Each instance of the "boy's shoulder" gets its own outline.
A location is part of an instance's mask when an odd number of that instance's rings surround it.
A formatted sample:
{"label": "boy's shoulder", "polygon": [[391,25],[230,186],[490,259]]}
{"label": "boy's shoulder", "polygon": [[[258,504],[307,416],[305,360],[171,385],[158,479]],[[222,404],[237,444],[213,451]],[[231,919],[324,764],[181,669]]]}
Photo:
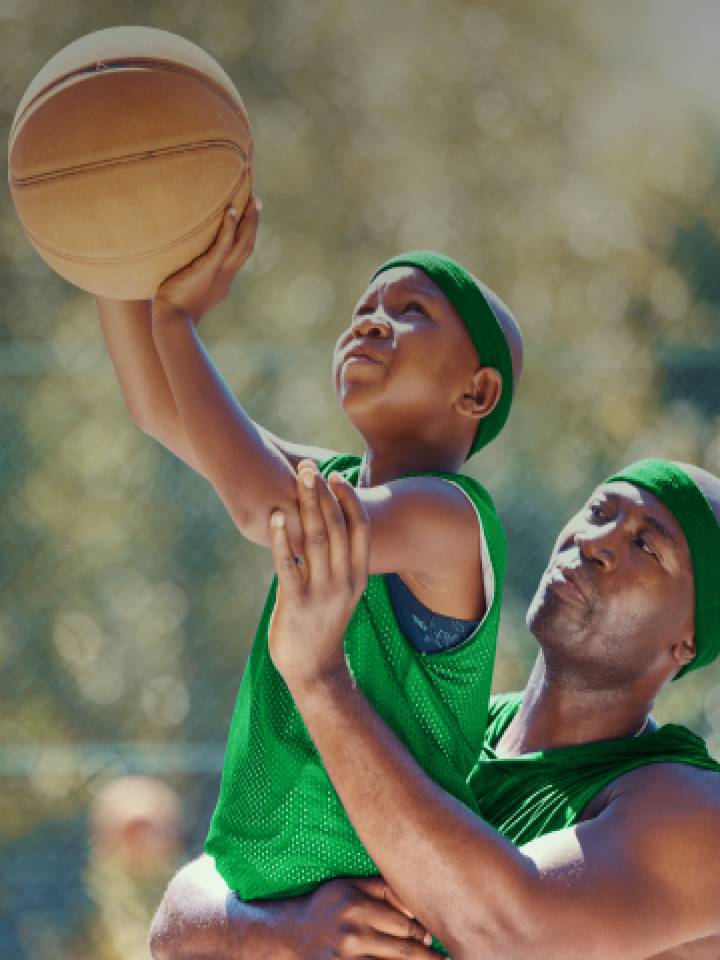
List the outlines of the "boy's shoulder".
{"label": "boy's shoulder", "polygon": [[[498,514],[490,492],[477,479],[466,474],[448,471],[415,471],[404,474],[393,482],[401,485],[405,481],[414,480],[413,486],[417,489],[417,479],[422,478],[437,478],[454,484],[463,490],[472,501],[482,503],[492,514]],[[345,453],[337,453],[319,462],[318,467],[323,476],[327,477],[331,472],[336,471],[344,475],[352,484],[356,485],[362,460],[361,456]],[[429,497],[433,491],[438,489],[436,484],[428,484],[426,487]]]}

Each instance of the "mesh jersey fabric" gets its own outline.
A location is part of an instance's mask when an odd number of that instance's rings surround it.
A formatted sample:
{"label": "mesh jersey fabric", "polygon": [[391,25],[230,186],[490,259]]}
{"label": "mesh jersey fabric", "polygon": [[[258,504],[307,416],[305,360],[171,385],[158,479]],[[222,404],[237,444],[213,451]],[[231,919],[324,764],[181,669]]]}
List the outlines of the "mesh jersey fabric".
{"label": "mesh jersey fabric", "polygon": [[[331,877],[377,875],[377,869],[353,830],[291,697],[268,653],[268,626],[278,583],[274,578],[241,683],[229,733],[219,797],[204,848],[227,883],[243,900],[301,895]],[[466,779],[481,750],[485,729],[506,561],[505,535],[490,496],[476,480],[461,474],[422,471],[405,476],[440,476],[460,487],[473,504],[482,524],[495,583],[492,601],[484,618],[467,641],[447,651],[424,654],[415,650],[404,637],[394,615],[384,575],[372,575],[345,632],[345,652],[355,678],[373,706],[435,781],[472,809],[475,803]],[[338,455],[318,465],[324,476],[337,469],[356,486],[361,462],[358,456]]]}
{"label": "mesh jersey fabric", "polygon": [[491,698],[485,746],[468,780],[476,799],[478,812],[489,824],[514,843],[522,845],[548,833],[574,825],[593,798],[613,781],[624,774],[648,764],[669,762],[686,764],[720,772],[720,765],[709,755],[704,741],[682,725],[667,724],[648,734],[530,753],[511,758],[496,757],[494,748],[520,707],[523,694],[513,693]]}

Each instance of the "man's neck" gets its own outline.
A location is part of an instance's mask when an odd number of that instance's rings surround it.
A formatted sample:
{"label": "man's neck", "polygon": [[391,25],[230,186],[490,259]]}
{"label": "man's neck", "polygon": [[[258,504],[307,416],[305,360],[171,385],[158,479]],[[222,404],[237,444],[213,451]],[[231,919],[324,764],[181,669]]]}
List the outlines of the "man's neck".
{"label": "man's neck", "polygon": [[496,746],[496,753],[507,758],[533,752],[631,736],[655,727],[652,721],[645,727],[654,699],[638,694],[637,690],[606,690],[586,689],[558,683],[549,678],[542,650],[537,659],[525,690],[520,709]]}

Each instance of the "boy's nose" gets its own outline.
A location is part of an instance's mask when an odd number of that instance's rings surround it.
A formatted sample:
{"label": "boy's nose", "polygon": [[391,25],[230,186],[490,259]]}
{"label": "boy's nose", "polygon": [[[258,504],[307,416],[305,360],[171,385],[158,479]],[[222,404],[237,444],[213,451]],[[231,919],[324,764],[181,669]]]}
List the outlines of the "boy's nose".
{"label": "boy's nose", "polygon": [[373,337],[386,337],[390,336],[392,329],[389,321],[384,315],[377,313],[372,314],[364,314],[355,318],[351,325],[352,336]]}

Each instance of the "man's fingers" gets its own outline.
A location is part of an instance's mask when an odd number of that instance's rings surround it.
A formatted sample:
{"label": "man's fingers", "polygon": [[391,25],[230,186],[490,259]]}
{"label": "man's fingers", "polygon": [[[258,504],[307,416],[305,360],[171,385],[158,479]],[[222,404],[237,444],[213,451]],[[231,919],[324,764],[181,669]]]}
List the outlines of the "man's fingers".
{"label": "man's fingers", "polygon": [[353,879],[353,885],[374,898],[388,903],[409,917],[414,919],[414,915],[399,899],[381,876],[360,878]]}
{"label": "man's fingers", "polygon": [[281,510],[274,510],[270,517],[270,534],[271,548],[274,566],[278,577],[279,586],[288,593],[294,594],[300,591],[302,584],[302,577],[289,544],[285,516]]}
{"label": "man's fingers", "polygon": [[378,911],[373,916],[374,926],[381,932],[395,936],[413,939],[430,944],[433,940],[425,927],[420,924],[409,909],[402,902],[382,877],[371,877],[354,879],[353,884],[369,896],[378,901]]}
{"label": "man's fingers", "polygon": [[339,474],[334,472],[329,477],[335,494],[344,514],[349,536],[350,569],[353,585],[364,590],[368,577],[370,546],[370,528],[367,510],[350,483]]}
{"label": "man's fingers", "polygon": [[316,479],[315,486],[318,496],[319,505],[324,520],[329,542],[330,566],[330,572],[338,587],[347,583],[351,578],[352,572],[350,568],[349,533],[346,526],[345,514],[334,492],[324,477],[320,474]]}
{"label": "man's fingers", "polygon": [[329,538],[325,519],[319,505],[318,491],[316,487],[318,471],[314,463],[308,460],[303,460],[298,465],[297,479],[301,521],[303,529],[305,545],[305,557],[308,567],[308,576],[311,581],[318,585],[329,580],[330,566]]}
{"label": "man's fingers", "polygon": [[350,955],[365,958],[382,958],[386,960],[428,960],[432,958],[438,959],[439,955],[427,946],[415,940],[396,937],[371,930],[367,930],[361,934],[352,935],[352,944],[348,944],[351,950]]}

